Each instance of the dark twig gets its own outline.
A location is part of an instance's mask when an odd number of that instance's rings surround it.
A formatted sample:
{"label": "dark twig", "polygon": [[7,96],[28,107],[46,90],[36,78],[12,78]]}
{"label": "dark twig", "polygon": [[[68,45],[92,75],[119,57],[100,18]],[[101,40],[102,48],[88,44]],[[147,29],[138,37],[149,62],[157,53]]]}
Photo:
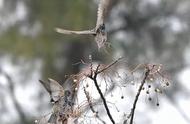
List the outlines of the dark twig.
{"label": "dark twig", "polygon": [[[108,116],[112,123],[115,124],[115,122],[111,114],[109,109],[105,98],[99,86],[98,85],[97,78],[98,74],[99,74],[104,71],[110,68],[114,65],[120,60],[123,58],[120,58],[118,59],[105,67],[99,70],[100,66],[100,65],[99,63],[94,72],[94,73],[90,73],[92,74],[88,76],[88,77],[92,79],[99,94],[103,102],[103,104],[106,110]],[[93,72],[92,68],[91,67],[91,72],[92,72]]]}
{"label": "dark twig", "polygon": [[130,124],[133,124],[134,115],[137,102],[143,87],[149,74],[150,70],[149,68],[146,68],[145,74],[140,86],[139,87],[138,91],[135,98],[132,109],[131,108],[131,112],[129,116],[131,116],[130,120]]}
{"label": "dark twig", "polygon": [[101,91],[101,90],[98,85],[97,78],[97,74],[96,72],[93,78],[90,78],[93,80],[97,90],[98,90],[98,92],[103,102],[103,104],[106,110],[108,116],[113,124],[115,124],[115,122],[110,112],[105,98],[102,92]]}

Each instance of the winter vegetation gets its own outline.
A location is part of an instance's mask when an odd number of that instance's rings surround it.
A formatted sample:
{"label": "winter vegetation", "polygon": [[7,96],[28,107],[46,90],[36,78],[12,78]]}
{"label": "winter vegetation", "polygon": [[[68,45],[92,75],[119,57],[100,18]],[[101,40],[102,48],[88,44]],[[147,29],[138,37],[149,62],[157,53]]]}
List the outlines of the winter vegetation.
{"label": "winter vegetation", "polygon": [[189,91],[188,81],[190,80],[189,75],[189,25],[189,11],[190,2],[186,0],[179,1],[175,0],[137,0],[133,1],[129,0],[63,0],[52,1],[36,0],[0,0],[0,108],[0,120],[1,124],[101,124],[148,124],[173,123],[188,124],[190,121],[188,113]]}

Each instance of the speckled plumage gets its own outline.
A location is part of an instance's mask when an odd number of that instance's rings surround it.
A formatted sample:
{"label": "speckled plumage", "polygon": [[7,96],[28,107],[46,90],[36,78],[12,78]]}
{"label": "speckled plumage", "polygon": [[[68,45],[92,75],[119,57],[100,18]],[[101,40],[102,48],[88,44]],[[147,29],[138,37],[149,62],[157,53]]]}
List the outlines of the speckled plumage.
{"label": "speckled plumage", "polygon": [[[72,113],[72,105],[71,92],[68,90],[63,88],[58,82],[54,80],[49,78],[47,82],[42,81],[40,80],[41,83],[44,87],[49,93],[52,100],[54,101],[52,103],[53,105],[52,115],[51,113],[50,117],[47,122],[50,124],[67,124],[67,120],[69,117],[68,113],[69,114]],[[44,123],[38,123],[41,124],[46,124]]]}

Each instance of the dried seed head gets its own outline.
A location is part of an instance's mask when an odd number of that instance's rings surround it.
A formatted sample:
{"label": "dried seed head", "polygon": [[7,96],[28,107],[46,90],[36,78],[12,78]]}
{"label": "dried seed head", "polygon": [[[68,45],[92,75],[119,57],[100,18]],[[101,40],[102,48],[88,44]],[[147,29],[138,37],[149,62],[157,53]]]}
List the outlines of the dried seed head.
{"label": "dried seed head", "polygon": [[156,88],[155,91],[157,93],[162,93],[162,91],[160,89]]}
{"label": "dried seed head", "polygon": [[161,65],[162,67],[161,63],[158,67],[157,71],[159,72],[161,69]]}
{"label": "dried seed head", "polygon": [[122,94],[121,99],[124,99],[124,96]]}
{"label": "dried seed head", "polygon": [[151,77],[151,78],[148,79],[151,81],[155,80]]}
{"label": "dried seed head", "polygon": [[158,64],[146,64],[145,66],[149,71],[150,69],[150,73],[153,74],[157,73],[161,70],[162,66],[161,64],[157,65]]}
{"label": "dried seed head", "polygon": [[75,79],[72,81],[76,83],[76,82],[79,80]]}
{"label": "dried seed head", "polygon": [[79,89],[76,87],[75,90],[76,91]]}
{"label": "dried seed head", "polygon": [[166,86],[169,86],[169,82],[166,82]]}
{"label": "dried seed head", "polygon": [[150,97],[147,99],[150,101],[153,99]]}
{"label": "dried seed head", "polygon": [[149,89],[148,91],[147,89],[146,94],[150,94]]}

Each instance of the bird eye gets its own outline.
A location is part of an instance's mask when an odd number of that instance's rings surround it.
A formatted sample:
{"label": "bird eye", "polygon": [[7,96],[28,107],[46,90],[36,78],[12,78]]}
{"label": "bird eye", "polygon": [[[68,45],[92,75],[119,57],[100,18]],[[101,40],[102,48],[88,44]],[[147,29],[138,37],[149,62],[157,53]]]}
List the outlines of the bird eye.
{"label": "bird eye", "polygon": [[51,103],[55,103],[55,102],[52,97],[50,101]]}

